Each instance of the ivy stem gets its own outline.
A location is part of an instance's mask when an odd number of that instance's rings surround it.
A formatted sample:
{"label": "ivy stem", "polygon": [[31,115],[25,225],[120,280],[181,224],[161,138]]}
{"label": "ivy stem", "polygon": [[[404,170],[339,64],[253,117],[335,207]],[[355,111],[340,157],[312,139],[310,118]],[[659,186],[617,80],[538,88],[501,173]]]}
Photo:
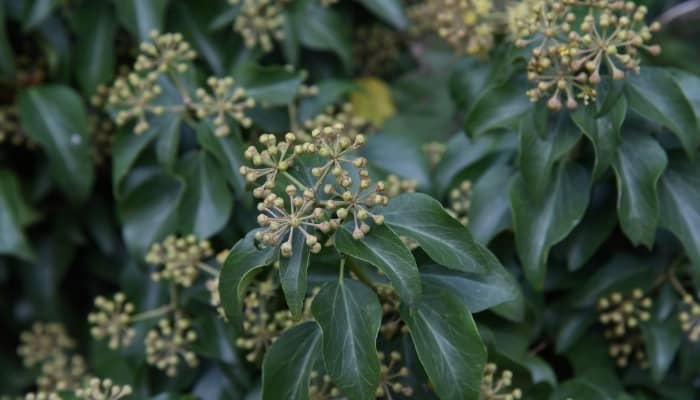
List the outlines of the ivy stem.
{"label": "ivy stem", "polygon": [[376,292],[376,288],[371,280],[359,267],[353,258],[347,255],[347,264],[351,272],[355,274],[359,280],[369,286],[372,290]]}
{"label": "ivy stem", "polygon": [[346,261],[346,257],[342,257],[340,261],[339,278],[339,282],[341,285],[343,284],[344,274],[345,265]]}
{"label": "ivy stem", "polygon": [[168,313],[173,310],[173,305],[169,304],[157,308],[140,313],[134,315],[130,318],[130,322],[137,322],[151,319],[159,317]]}
{"label": "ivy stem", "polygon": [[214,277],[216,277],[219,275],[219,271],[205,263],[199,261],[198,266],[198,267],[205,272],[208,273]]}
{"label": "ivy stem", "polygon": [[304,190],[308,189],[306,186],[286,171],[283,171],[282,174],[301,189]]}
{"label": "ivy stem", "polygon": [[292,132],[296,133],[301,130],[300,129],[297,119],[297,109],[296,105],[294,101],[292,101],[288,106],[288,114],[290,122],[290,127],[292,131]]}

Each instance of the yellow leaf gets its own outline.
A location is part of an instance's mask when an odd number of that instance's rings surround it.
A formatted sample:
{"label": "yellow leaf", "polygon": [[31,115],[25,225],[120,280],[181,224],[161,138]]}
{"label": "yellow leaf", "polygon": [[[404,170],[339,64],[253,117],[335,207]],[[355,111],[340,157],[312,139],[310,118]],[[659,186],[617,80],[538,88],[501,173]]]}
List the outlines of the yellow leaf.
{"label": "yellow leaf", "polygon": [[381,126],[386,120],[395,114],[396,110],[391,94],[389,86],[383,81],[374,77],[368,77],[355,80],[356,88],[351,97],[351,101],[354,113],[368,120],[377,127]]}

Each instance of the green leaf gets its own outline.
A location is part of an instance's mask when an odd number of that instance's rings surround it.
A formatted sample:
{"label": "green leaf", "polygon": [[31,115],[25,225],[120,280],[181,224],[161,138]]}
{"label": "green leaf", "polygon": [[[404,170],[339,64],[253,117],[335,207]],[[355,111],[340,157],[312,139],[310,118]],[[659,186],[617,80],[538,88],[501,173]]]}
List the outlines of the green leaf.
{"label": "green leaf", "polygon": [[373,398],[378,385],[380,368],[376,346],[377,337],[381,323],[382,310],[376,294],[366,286],[354,280],[347,279],[326,284],[316,296],[312,306],[313,316],[321,327],[323,334],[323,354],[327,372],[336,386],[351,400],[359,400]]}
{"label": "green leaf", "polygon": [[[584,108],[580,108],[571,114],[572,119],[591,142],[594,148],[595,156],[593,174],[593,180],[600,178],[613,162],[619,141],[619,131],[615,131],[615,126],[609,116],[604,116],[596,119],[590,111]],[[624,106],[626,111],[626,103],[623,96],[618,103],[624,105],[615,107],[619,112],[619,108]]]}
{"label": "green leaf", "polygon": [[245,88],[247,95],[262,103],[263,106],[285,106],[292,103],[296,97],[300,86],[304,80],[304,73],[280,66],[261,66],[251,63],[243,66],[237,71],[236,78],[239,84]]}
{"label": "green leaf", "polygon": [[110,7],[103,3],[95,1],[83,3],[75,18],[80,20],[80,28],[77,33],[78,37],[76,50],[75,71],[77,80],[84,94],[93,94],[98,84],[105,83],[112,79],[116,60],[114,49],[115,32],[117,27],[113,11]]}
{"label": "green leaf", "polygon": [[566,237],[582,218],[588,203],[590,180],[586,171],[576,164],[562,165],[546,191],[546,196],[539,200],[531,199],[526,185],[522,178],[518,176],[511,187],[510,196],[515,232],[516,244],[526,277],[535,288],[541,289],[544,284],[548,254],[551,247]]}
{"label": "green leaf", "polygon": [[465,120],[464,131],[471,136],[478,136],[492,130],[502,128],[513,128],[524,114],[532,110],[532,105],[525,94],[526,90],[524,86],[514,81],[510,81],[500,86],[492,87],[485,90],[474,102],[468,112]]}
{"label": "green leaf", "polygon": [[299,110],[298,115],[299,121],[303,122],[311,119],[318,114],[324,111],[326,107],[339,101],[345,95],[352,90],[354,86],[352,82],[344,80],[334,79],[321,80],[316,86],[318,87],[318,95],[304,98],[299,102]]}
{"label": "green leaf", "polygon": [[685,95],[690,102],[695,112],[696,117],[700,122],[700,77],[696,75],[680,70],[672,70],[671,73],[674,79]]}
{"label": "green leaf", "polygon": [[338,251],[369,263],[380,269],[387,277],[403,301],[409,304],[414,304],[421,295],[421,285],[419,272],[414,258],[398,236],[388,228],[382,225],[372,227],[371,231],[361,240],[355,240],[352,236],[349,227],[346,225],[337,231],[335,238]]}
{"label": "green leaf", "polygon": [[397,29],[402,30],[406,29],[408,25],[408,21],[401,0],[359,0],[364,6],[378,17],[393,26]]}
{"label": "green leaf", "polygon": [[70,88],[58,85],[48,85],[29,89],[21,93],[18,100],[18,112],[21,123],[27,134],[34,140],[39,143],[45,152],[51,166],[50,170],[59,187],[70,200],[75,203],[80,203],[86,200],[90,193],[94,179],[94,173],[92,159],[90,153],[87,117],[80,97]]}
{"label": "green leaf", "polygon": [[169,113],[157,119],[154,128],[158,130],[155,149],[158,162],[168,171],[172,170],[177,160],[178,152],[181,136],[181,128],[182,116],[179,114],[171,114]]}
{"label": "green leaf", "polygon": [[418,193],[405,193],[391,199],[388,206],[384,207],[378,212],[385,217],[384,223],[392,230],[400,235],[406,236],[418,242],[421,247],[433,260],[442,265],[455,270],[474,273],[483,273],[499,267],[500,263],[490,251],[476,242],[467,229],[447,213],[438,201],[424,194]]}
{"label": "green leaf", "polygon": [[[562,157],[575,145],[580,136],[580,132],[571,125],[569,116],[561,112],[552,126],[538,127],[534,117],[523,119],[520,125],[520,143],[519,154],[521,175],[531,196],[537,199],[541,198],[551,179],[555,164]],[[540,129],[544,129],[544,134],[540,133]]]}
{"label": "green leaf", "polygon": [[6,14],[4,1],[0,5],[0,79],[12,79],[15,74],[15,66],[14,53],[8,37],[6,22]]}
{"label": "green leaf", "polygon": [[511,226],[511,220],[508,193],[509,183],[514,173],[510,166],[502,164],[496,164],[479,177],[472,189],[470,196],[470,203],[468,228],[477,242],[486,245],[499,233]]}
{"label": "green leaf", "polygon": [[121,189],[120,184],[138,158],[153,140],[157,137],[158,133],[157,129],[151,129],[140,135],[136,135],[127,129],[119,129],[116,134],[114,142],[112,146],[112,178],[113,190],[116,197],[120,196]]}
{"label": "green leaf", "polygon": [[279,273],[280,281],[288,307],[295,318],[300,317],[303,311],[307,285],[307,270],[309,265],[310,253],[309,248],[306,244],[306,236],[295,228],[292,232],[292,247],[293,251],[291,257],[281,257]]}
{"label": "green leaf", "polygon": [[549,398],[549,400],[569,400],[573,399],[580,400],[615,400],[602,390],[593,384],[581,379],[575,379],[562,383],[564,384],[559,385]]}
{"label": "green leaf", "polygon": [[314,363],[318,357],[321,344],[322,335],[318,325],[311,320],[300,324],[284,332],[275,342],[268,351],[265,357],[262,368],[262,400],[277,400],[284,399],[309,400],[309,392],[310,376]]}
{"label": "green leaf", "polygon": [[168,234],[175,232],[178,222],[178,210],[185,188],[184,182],[180,179],[161,172],[157,172],[126,193],[117,205],[118,213],[122,226],[122,234],[127,246],[132,254],[137,257],[143,257],[150,245],[163,238]]}
{"label": "green leaf", "polygon": [[257,269],[269,265],[276,259],[278,254],[275,248],[267,247],[262,249],[258,249],[255,243],[255,230],[248,233],[244,238],[240,240],[234,245],[226,259],[220,274],[219,287],[221,302],[226,314],[230,320],[240,323],[241,303],[247,287],[254,276]]}
{"label": "green leaf", "polygon": [[501,304],[517,300],[522,296],[519,286],[515,280],[501,265],[491,270],[486,274],[476,274],[450,270],[436,266],[421,267],[421,279],[427,291],[449,291],[461,299],[472,313],[480,312]]}
{"label": "green leaf", "polygon": [[29,262],[33,262],[36,256],[30,246],[24,233],[24,229],[34,218],[35,211],[29,208],[22,194],[18,178],[11,171],[4,169],[0,169],[0,254],[7,254],[12,255]]}
{"label": "green leaf", "polygon": [[660,226],[672,232],[681,242],[696,271],[700,271],[700,161],[679,161],[672,163],[660,179],[658,191],[659,195],[660,215],[659,221]]}
{"label": "green leaf", "polygon": [[239,132],[238,127],[234,124],[231,134],[225,137],[219,137],[215,136],[211,127],[207,124],[200,124],[197,128],[197,139],[200,145],[214,156],[222,166],[223,172],[239,198],[242,196],[248,196],[245,179],[239,172],[241,166],[245,164],[244,152],[245,148]]}
{"label": "green leaf", "polygon": [[331,51],[338,55],[344,65],[346,70],[350,70],[352,63],[352,54],[351,27],[348,20],[343,17],[338,11],[332,8],[323,6],[315,0],[301,0],[299,4],[292,15],[298,28],[299,41],[305,46],[314,49]]}
{"label": "green leaf", "polygon": [[656,228],[658,224],[659,208],[657,193],[657,183],[668,163],[665,151],[654,139],[636,134],[624,135],[621,144],[618,149],[613,165],[617,177],[618,195],[617,207],[621,228],[634,245],[643,244],[649,249],[653,246]]}
{"label": "green leaf", "polygon": [[200,57],[204,58],[214,74],[221,76],[225,73],[227,58],[226,50],[230,50],[224,44],[229,37],[222,35],[214,35],[208,31],[210,22],[218,15],[215,7],[202,7],[200,2],[193,0],[188,1],[184,0],[178,0],[173,3],[173,8],[169,14],[176,28],[193,47]]}
{"label": "green leaf", "polygon": [[655,383],[659,384],[665,377],[674,360],[682,341],[683,336],[683,332],[676,318],[672,317],[663,322],[653,320],[645,324],[641,327],[645,342],[647,356],[651,369],[651,374]]}
{"label": "green leaf", "polygon": [[569,270],[574,271],[580,268],[591,259],[599,248],[610,236],[617,224],[617,220],[614,207],[602,207],[598,208],[590,208],[587,212],[582,221],[572,232],[566,240],[567,264]]}
{"label": "green leaf", "polygon": [[22,26],[24,33],[34,29],[49,17],[59,2],[58,0],[27,0],[23,3],[22,22]]}
{"label": "green leaf", "polygon": [[478,400],[483,369],[486,361],[487,354],[471,314],[459,298],[449,292],[431,292],[426,292],[414,306],[401,305],[401,316],[408,325],[418,357],[438,396],[443,400]]}
{"label": "green leaf", "polygon": [[660,68],[648,67],[643,69],[639,75],[630,74],[626,80],[626,87],[627,99],[631,108],[648,120],[664,125],[674,133],[683,146],[687,154],[692,156],[700,141],[700,127],[690,102],[676,82],[666,70]]}
{"label": "green leaf", "polygon": [[582,311],[565,316],[565,317],[560,326],[556,338],[556,345],[555,350],[558,355],[566,351],[581,339],[592,325],[596,322],[596,315],[587,311]]}
{"label": "green leaf", "polygon": [[151,0],[147,1],[139,0],[119,0],[114,3],[116,7],[117,16],[120,21],[132,35],[136,36],[141,42],[150,40],[150,32],[154,30],[162,32],[164,24],[165,15],[169,4],[169,0]]}
{"label": "green leaf", "polygon": [[222,172],[212,157],[204,152],[192,153],[178,162],[178,171],[186,182],[186,187],[180,207],[180,225],[182,232],[192,233],[199,238],[209,238],[223,228],[229,220],[233,206],[233,199]]}

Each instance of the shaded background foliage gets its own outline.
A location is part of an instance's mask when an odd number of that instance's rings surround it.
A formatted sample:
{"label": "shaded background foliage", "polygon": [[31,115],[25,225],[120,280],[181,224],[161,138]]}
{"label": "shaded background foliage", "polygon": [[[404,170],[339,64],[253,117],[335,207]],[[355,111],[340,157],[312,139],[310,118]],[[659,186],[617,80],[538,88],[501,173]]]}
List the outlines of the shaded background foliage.
{"label": "shaded background foliage", "polygon": [[[201,345],[196,350],[205,362],[171,380],[146,366],[140,346],[117,353],[90,338],[85,318],[96,295],[122,290],[142,309],[159,304],[168,294],[148,279],[148,268],[141,262],[149,245],[174,231],[211,239],[216,249],[228,248],[255,225],[253,201],[238,170],[246,143],[259,132],[283,133],[291,126],[288,108],[303,82],[317,84],[319,95],[302,99],[294,111],[301,122],[349,96],[357,107],[374,111],[388,107],[391,115],[370,138],[363,152],[380,176],[391,173],[417,182],[418,190],[448,203],[449,192],[467,178],[472,184],[468,227],[477,241],[489,247],[511,274],[481,279],[463,274],[448,275],[417,251],[426,292],[436,293],[449,284],[471,308],[491,360],[514,371],[516,385],[524,389],[528,399],[594,399],[651,398],[688,399],[696,398],[699,348],[682,334],[677,316],[683,305],[670,280],[669,270],[680,276],[687,291],[694,292],[700,256],[700,167],[696,153],[700,137],[700,53],[694,39],[699,34],[690,17],[675,20],[657,37],[663,48],[662,56],[644,60],[641,74],[608,91],[609,104],[601,102],[598,115],[589,108],[554,115],[526,98],[522,54],[503,43],[488,60],[456,56],[437,38],[410,36],[404,1],[344,1],[327,9],[314,0],[296,0],[285,9],[284,39],[269,53],[245,47],[242,38],[230,29],[236,13],[225,1],[153,0],[78,1],[8,0],[0,1],[0,102],[17,108],[18,124],[31,142],[15,147],[6,139],[0,146],[0,309],[3,316],[0,345],[0,385],[8,395],[20,394],[31,387],[35,371],[22,369],[15,351],[19,334],[36,320],[65,322],[96,374],[134,385],[143,396],[193,393],[203,398],[254,398],[261,380],[255,367],[247,364],[233,345],[237,332],[210,315],[196,320]],[[90,103],[99,85],[112,83],[120,68],[133,62],[135,46],[153,30],[181,33],[197,52],[195,76],[232,75],[259,104],[252,112],[253,130],[237,130],[222,140],[205,127],[197,130],[164,117],[140,137],[118,127],[101,146],[90,118],[105,117]],[[649,368],[615,366],[595,306],[600,297],[641,288],[654,298],[651,318],[641,331]],[[368,69],[358,44],[358,31],[378,24],[393,31],[399,43],[393,60]],[[363,77],[381,78],[391,89],[391,99],[382,99],[378,90],[362,97]],[[652,18],[673,6],[673,2],[647,1]],[[434,141],[446,145],[436,163],[429,150]],[[322,267],[308,273],[313,282],[326,281]]]}

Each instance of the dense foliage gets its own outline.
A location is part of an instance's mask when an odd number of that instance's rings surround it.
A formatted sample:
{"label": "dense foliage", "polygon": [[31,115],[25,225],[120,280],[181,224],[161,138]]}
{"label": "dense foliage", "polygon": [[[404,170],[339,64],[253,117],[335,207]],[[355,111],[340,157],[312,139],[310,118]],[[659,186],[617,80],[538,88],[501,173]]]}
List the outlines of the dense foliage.
{"label": "dense foliage", "polygon": [[697,2],[587,0],[0,0],[0,338],[0,394],[29,399],[426,399],[511,400],[694,399],[698,390],[700,345],[700,50],[692,20],[700,11]]}

